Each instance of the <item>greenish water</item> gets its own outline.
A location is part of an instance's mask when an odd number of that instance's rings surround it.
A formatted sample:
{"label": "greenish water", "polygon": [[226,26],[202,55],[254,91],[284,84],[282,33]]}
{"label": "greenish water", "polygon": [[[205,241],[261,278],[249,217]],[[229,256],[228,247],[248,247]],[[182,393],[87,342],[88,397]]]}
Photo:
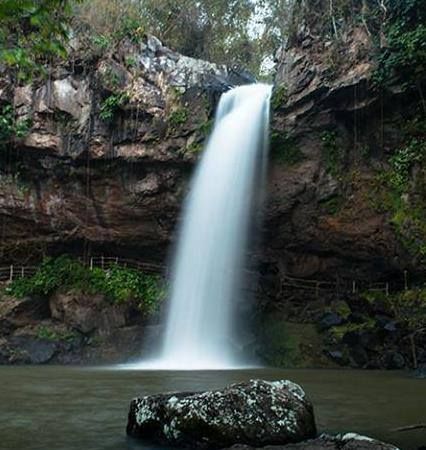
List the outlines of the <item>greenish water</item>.
{"label": "greenish water", "polygon": [[426,381],[410,378],[401,373],[342,370],[279,370],[271,369],[218,372],[148,372],[47,366],[33,367],[0,367],[0,450],[125,450],[148,449],[135,442],[126,438],[125,431],[129,401],[136,395],[176,390],[198,390],[222,387],[229,383],[256,378],[272,380],[287,378],[301,384],[313,401],[319,430],[334,432],[355,431],[399,445],[402,450],[415,450],[426,443],[426,430],[399,432],[391,431],[398,427],[417,423],[426,422]]}

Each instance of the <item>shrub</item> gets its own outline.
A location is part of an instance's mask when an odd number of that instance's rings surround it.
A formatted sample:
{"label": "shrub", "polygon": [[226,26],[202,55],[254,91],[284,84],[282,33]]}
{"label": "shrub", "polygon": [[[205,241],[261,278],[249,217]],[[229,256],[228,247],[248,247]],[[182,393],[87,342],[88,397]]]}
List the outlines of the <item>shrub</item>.
{"label": "shrub", "polygon": [[20,298],[28,295],[49,296],[57,291],[78,290],[88,294],[100,293],[105,295],[108,300],[114,303],[123,303],[129,301],[135,301],[140,310],[147,313],[154,313],[161,301],[165,296],[165,291],[159,276],[145,274],[136,270],[122,267],[115,265],[105,271],[99,268],[89,269],[77,260],[64,256],[56,258],[47,258],[31,278],[16,279],[6,289],[7,293]]}
{"label": "shrub", "polygon": [[118,109],[128,102],[129,98],[128,93],[121,93],[119,94],[113,94],[106,98],[101,104],[99,116],[102,120],[106,122],[110,122],[113,120]]}
{"label": "shrub", "polygon": [[31,125],[31,119],[22,119],[16,122],[13,107],[10,103],[6,103],[1,110],[0,115],[0,148],[11,141],[16,138],[21,138],[27,135],[30,129]]}
{"label": "shrub", "polygon": [[339,148],[337,142],[337,133],[330,131],[326,131],[321,134],[322,148],[323,157],[325,161],[326,167],[327,172],[334,177],[338,175],[339,169],[343,162],[343,153],[339,152]]}

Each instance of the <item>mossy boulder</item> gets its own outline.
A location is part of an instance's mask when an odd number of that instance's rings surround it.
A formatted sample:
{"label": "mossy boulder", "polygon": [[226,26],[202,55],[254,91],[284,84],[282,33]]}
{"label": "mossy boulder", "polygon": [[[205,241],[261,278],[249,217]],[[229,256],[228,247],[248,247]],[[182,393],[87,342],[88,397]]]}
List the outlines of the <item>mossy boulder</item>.
{"label": "mossy boulder", "polygon": [[251,381],[231,385],[222,390],[193,393],[175,393],[161,394],[136,398],[131,402],[127,428],[127,435],[164,445],[191,448],[219,448],[231,446],[238,443],[259,446],[297,442],[314,437],[316,433],[316,429],[312,406],[301,387],[291,381],[285,380],[271,382],[260,380]]}

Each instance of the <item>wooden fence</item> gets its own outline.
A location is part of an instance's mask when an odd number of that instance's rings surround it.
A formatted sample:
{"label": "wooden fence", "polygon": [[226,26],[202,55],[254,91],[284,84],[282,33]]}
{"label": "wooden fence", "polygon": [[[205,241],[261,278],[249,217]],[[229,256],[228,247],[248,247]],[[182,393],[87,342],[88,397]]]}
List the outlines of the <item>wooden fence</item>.
{"label": "wooden fence", "polygon": [[341,293],[348,293],[355,294],[361,291],[382,292],[389,296],[390,286],[388,282],[362,282],[357,280],[339,279],[332,281],[311,280],[307,279],[296,278],[285,275],[282,277],[282,281],[281,285],[283,290],[297,290],[310,291],[318,297],[320,294],[329,293],[329,294],[334,293],[338,294]]}
{"label": "wooden fence", "polygon": [[[164,266],[150,263],[144,263],[134,260],[115,257],[108,257],[101,256],[97,257],[92,257],[85,260],[83,258],[79,258],[80,262],[92,269],[96,267],[105,270],[107,270],[116,265],[137,270],[146,273],[157,274],[166,273],[166,267]],[[40,266],[28,266],[10,265],[8,266],[0,267],[0,282],[11,282],[15,279],[33,276]]]}
{"label": "wooden fence", "polygon": [[[281,278],[281,285],[283,290],[297,290],[310,291],[318,297],[322,294],[326,294],[337,293],[335,294],[348,293],[355,294],[361,291],[382,292],[389,296],[390,288],[390,282],[368,282],[356,280],[338,279],[334,281],[326,280],[313,280],[291,277],[284,274]],[[144,263],[130,259],[115,257],[96,256],[85,259],[79,258],[80,263],[87,265],[91,269],[97,267],[106,270],[116,265],[133,269],[146,273],[167,275],[168,271],[167,267],[163,265],[151,263]],[[0,267],[0,282],[10,282],[17,278],[30,277],[36,273],[38,266],[22,266],[10,265],[8,266]],[[408,290],[408,279],[407,272],[404,272],[404,282],[403,289]]]}

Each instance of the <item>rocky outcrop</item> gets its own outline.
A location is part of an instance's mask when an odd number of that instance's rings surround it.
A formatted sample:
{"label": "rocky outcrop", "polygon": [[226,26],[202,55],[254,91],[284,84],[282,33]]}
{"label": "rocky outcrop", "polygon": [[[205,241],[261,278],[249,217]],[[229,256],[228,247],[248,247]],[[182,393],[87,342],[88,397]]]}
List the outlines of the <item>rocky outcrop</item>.
{"label": "rocky outcrop", "polygon": [[158,340],[159,326],[149,325],[147,319],[132,302],[120,305],[111,304],[102,295],[89,295],[75,291],[55,294],[49,300],[45,298],[29,297],[20,300],[4,296],[0,299],[0,364],[92,364],[125,362],[141,354],[143,344],[147,339],[151,339],[149,346],[153,346],[152,340]]}
{"label": "rocky outcrop", "polygon": [[180,55],[165,47],[153,36],[145,36],[139,43],[122,40],[119,46],[101,55],[95,54],[83,38],[73,39],[69,60],[52,68],[48,81],[35,81],[30,85],[21,86],[14,84],[8,74],[4,72],[0,85],[0,106],[11,104],[15,113],[13,122],[28,130],[12,136],[0,158],[4,159],[0,173],[0,213],[4,231],[1,247],[8,260],[38,259],[45,250],[56,252],[72,249],[79,254],[88,245],[105,253],[116,251],[138,254],[143,259],[162,259],[170,239],[190,170],[208,130],[215,103],[222,92],[235,83],[248,82],[247,78],[227,68]]}
{"label": "rocky outcrop", "polygon": [[287,380],[272,382],[253,380],[246,383],[234,384],[220,391],[208,391],[200,393],[178,393],[162,394],[137,398],[131,402],[127,429],[127,433],[131,436],[168,445],[195,448],[219,448],[238,443],[259,446],[296,442],[313,437],[316,432],[312,406],[301,387]]}
{"label": "rocky outcrop", "polygon": [[[393,80],[393,85],[380,89],[373,82],[376,66],[375,56],[378,50],[371,34],[365,26],[351,23],[337,38],[328,35],[311,23],[304,23],[299,29],[291,41],[278,52],[276,86],[273,102],[275,110],[272,127],[272,152],[273,162],[270,173],[269,198],[265,228],[265,260],[270,259],[269,269],[297,277],[331,280],[338,278],[362,281],[390,280],[397,289],[403,284],[403,269],[419,274],[424,268],[418,255],[408,250],[401,233],[392,221],[392,214],[379,198],[377,192],[386,188],[377,175],[389,169],[388,160],[391,154],[402,145],[404,126],[401,117],[408,121],[416,116],[416,107],[419,103],[418,95],[401,80]],[[304,2],[307,8],[324,2]],[[322,16],[310,15],[313,20]]]}

